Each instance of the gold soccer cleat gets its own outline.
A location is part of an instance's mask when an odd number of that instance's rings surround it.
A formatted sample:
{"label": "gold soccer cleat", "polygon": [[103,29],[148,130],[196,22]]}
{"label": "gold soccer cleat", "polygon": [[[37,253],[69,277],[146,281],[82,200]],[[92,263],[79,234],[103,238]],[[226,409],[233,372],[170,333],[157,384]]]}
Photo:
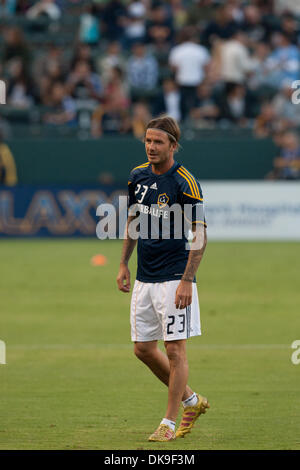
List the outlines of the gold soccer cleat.
{"label": "gold soccer cleat", "polygon": [[174,440],[176,438],[175,434],[169,426],[165,424],[160,424],[158,428],[156,430],[148,439],[150,441],[155,441],[159,442],[168,441]]}
{"label": "gold soccer cleat", "polygon": [[200,415],[205,413],[210,406],[208,402],[207,398],[201,396],[197,394],[198,399],[198,403],[194,406],[186,407],[184,409],[181,421],[176,433],[176,437],[184,437],[188,433],[190,433],[193,426],[196,420]]}

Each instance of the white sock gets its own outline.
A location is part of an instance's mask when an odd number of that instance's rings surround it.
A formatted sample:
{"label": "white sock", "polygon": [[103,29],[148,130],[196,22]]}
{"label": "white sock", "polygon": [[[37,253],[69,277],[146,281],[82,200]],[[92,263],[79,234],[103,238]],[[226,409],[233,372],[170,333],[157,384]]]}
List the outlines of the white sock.
{"label": "white sock", "polygon": [[195,406],[198,402],[198,398],[196,393],[193,393],[191,396],[184,401],[182,403],[184,407],[185,408],[191,406]]}
{"label": "white sock", "polygon": [[172,430],[173,431],[175,431],[175,427],[176,423],[168,419],[164,418],[163,419],[160,424],[165,424],[169,426]]}

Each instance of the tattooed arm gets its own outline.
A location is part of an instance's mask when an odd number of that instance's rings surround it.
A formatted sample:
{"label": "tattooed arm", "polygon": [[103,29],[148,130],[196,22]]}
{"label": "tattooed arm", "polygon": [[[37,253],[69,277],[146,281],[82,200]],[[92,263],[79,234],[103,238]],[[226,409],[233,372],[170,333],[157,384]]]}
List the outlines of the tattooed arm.
{"label": "tattooed arm", "polygon": [[206,247],[207,241],[206,229],[203,225],[193,224],[192,228],[194,236],[189,255],[185,270],[177,289],[175,299],[176,308],[184,309],[185,308],[192,303],[192,283],[204,253]]}

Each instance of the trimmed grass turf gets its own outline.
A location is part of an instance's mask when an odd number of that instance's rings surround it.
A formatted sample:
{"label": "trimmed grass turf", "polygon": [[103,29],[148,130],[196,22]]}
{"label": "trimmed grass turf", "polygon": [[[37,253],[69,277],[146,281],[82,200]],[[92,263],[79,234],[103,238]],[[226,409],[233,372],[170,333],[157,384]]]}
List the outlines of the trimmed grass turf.
{"label": "trimmed grass turf", "polygon": [[[1,303],[0,338],[7,344],[7,365],[0,365],[0,449],[300,449],[300,367],[291,363],[291,343],[300,337],[300,306],[299,272],[300,243],[210,243],[199,271],[198,280],[203,336],[189,340],[190,386],[209,397],[211,409],[199,419],[193,432],[184,439],[165,444],[147,442],[148,437],[158,425],[165,411],[167,390],[132,353],[129,324],[130,295],[119,293],[115,283],[121,248],[121,241],[68,240],[0,240],[1,275],[0,294]],[[106,254],[108,261],[107,266],[95,267],[90,264],[91,257],[98,253]],[[132,282],[135,275],[135,257],[131,262]]]}

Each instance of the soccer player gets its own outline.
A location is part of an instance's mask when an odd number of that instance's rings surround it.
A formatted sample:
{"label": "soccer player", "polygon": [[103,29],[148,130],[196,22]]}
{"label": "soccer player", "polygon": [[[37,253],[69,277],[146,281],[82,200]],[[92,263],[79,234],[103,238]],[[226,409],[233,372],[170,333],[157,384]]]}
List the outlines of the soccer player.
{"label": "soccer player", "polygon": [[[130,292],[130,272],[128,268],[128,262],[138,240],[138,268],[131,301],[131,333],[135,355],[148,366],[153,373],[168,387],[168,403],[166,413],[156,431],[149,437],[149,441],[170,441],[189,433],[197,418],[209,408],[208,399],[196,393],[187,385],[188,373],[188,363],[186,353],[186,340],[191,336],[201,335],[200,315],[195,275],[204,252],[206,244],[206,224],[204,215],[202,193],[199,183],[187,169],[174,160],[174,153],[178,150],[180,134],[179,125],[170,117],[166,116],[151,120],[147,125],[144,142],[148,161],[132,169],[129,179],[129,210],[126,230],[117,280],[118,288],[123,292]],[[189,224],[193,232],[193,246],[188,245],[187,230],[180,236],[180,228]],[[175,434],[175,425],[181,401],[183,405],[183,414],[179,427]],[[166,355],[159,349],[157,343],[160,338],[164,340]],[[178,211],[171,212],[173,206],[180,209],[180,220],[178,224]],[[169,224],[169,232],[164,229],[167,220]],[[139,231],[136,237],[137,227]]]}

